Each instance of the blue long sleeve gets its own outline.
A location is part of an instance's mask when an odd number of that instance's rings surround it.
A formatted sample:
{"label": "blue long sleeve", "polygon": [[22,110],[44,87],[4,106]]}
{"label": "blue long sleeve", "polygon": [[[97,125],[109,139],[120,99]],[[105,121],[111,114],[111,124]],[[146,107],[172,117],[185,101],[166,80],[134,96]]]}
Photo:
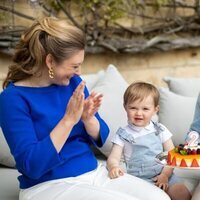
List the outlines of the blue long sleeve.
{"label": "blue long sleeve", "polygon": [[[80,78],[76,76],[72,78],[68,86],[62,86],[52,85],[48,87],[36,88],[25,87],[19,86],[15,86],[11,83],[6,90],[3,91],[0,96],[0,124],[6,139],[16,162],[16,167],[22,175],[19,178],[21,188],[27,188],[39,183],[49,180],[68,177],[76,176],[92,170],[96,168],[97,164],[96,158],[90,148],[91,143],[101,146],[105,143],[109,130],[106,124],[97,113],[96,116],[100,124],[100,137],[98,141],[94,141],[87,133],[81,120],[75,125],[59,154],[57,152],[50,138],[50,133],[64,115],[68,102],[74,90],[80,82]],[[85,96],[88,97],[88,92],[85,88]]]}

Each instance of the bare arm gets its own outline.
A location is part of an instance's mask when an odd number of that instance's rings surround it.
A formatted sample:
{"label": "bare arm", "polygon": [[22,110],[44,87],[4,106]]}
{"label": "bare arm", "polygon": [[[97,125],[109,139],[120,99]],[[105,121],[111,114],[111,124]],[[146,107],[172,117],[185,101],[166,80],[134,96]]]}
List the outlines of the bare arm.
{"label": "bare arm", "polygon": [[97,140],[99,136],[100,126],[99,122],[95,116],[95,113],[99,110],[102,100],[103,95],[101,94],[97,94],[96,92],[92,92],[87,98],[84,103],[84,107],[83,112],[81,118],[84,124],[86,130],[88,134],[96,140]]}
{"label": "bare arm", "polygon": [[113,144],[111,152],[107,160],[107,169],[109,170],[113,168],[114,167],[119,167],[120,160],[122,155],[123,148],[119,145],[115,144]]}
{"label": "bare arm", "polygon": [[93,116],[90,120],[84,121],[83,122],[85,126],[85,128],[88,134],[96,140],[99,138],[100,125],[99,122],[95,116]]}
{"label": "bare arm", "polygon": [[113,146],[110,154],[107,160],[107,168],[109,172],[109,177],[112,178],[116,178],[123,175],[124,173],[123,169],[120,166],[120,160],[122,155],[123,147],[120,146],[116,144],[113,144]]}
{"label": "bare arm", "polygon": [[[155,181],[155,185],[156,185],[166,191],[168,187],[168,180],[172,174],[173,173],[173,169],[168,167],[164,167],[160,175],[159,175],[153,179]],[[163,145],[164,151],[169,151],[173,149],[174,147],[174,145],[171,139],[170,137],[170,139],[166,141]]]}
{"label": "bare arm", "polygon": [[51,131],[50,136],[53,143],[58,153],[59,153],[66,141],[73,127],[80,119],[83,111],[84,101],[84,91],[85,83],[83,80],[77,87],[70,99],[64,116],[53,130]]}

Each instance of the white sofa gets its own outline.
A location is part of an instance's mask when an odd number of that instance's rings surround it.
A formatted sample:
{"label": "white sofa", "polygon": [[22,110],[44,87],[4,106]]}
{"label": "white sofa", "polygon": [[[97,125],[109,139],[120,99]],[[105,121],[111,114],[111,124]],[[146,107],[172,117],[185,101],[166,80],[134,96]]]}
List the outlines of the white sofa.
{"label": "white sofa", "polygon": [[[167,126],[174,135],[173,137],[175,144],[183,143],[185,135],[193,118],[194,110],[198,92],[200,91],[200,79],[190,79],[190,81],[184,79],[172,78],[168,77],[163,80],[169,85],[169,89],[164,88],[160,89],[161,98],[160,101],[160,107],[159,118],[160,122]],[[104,146],[98,150],[105,156],[108,156],[112,145],[110,141],[117,128],[126,124],[126,114],[123,107],[123,94],[128,85],[127,83],[118,71],[113,65],[109,65],[105,71],[101,71],[95,74],[83,75],[82,78],[86,80],[89,91],[94,90],[104,94],[104,99],[101,108],[99,112],[102,117],[108,124],[110,128],[110,134]],[[14,167],[15,163],[10,153],[2,133],[0,133],[0,200],[17,200],[19,191],[17,177],[19,174]],[[186,177],[182,180],[187,182],[188,178],[193,178],[194,182],[197,182],[200,177],[200,173],[196,171],[186,170],[176,170],[176,174],[181,177]],[[95,152],[99,158],[99,152],[95,151]],[[194,187],[192,184],[190,188]]]}

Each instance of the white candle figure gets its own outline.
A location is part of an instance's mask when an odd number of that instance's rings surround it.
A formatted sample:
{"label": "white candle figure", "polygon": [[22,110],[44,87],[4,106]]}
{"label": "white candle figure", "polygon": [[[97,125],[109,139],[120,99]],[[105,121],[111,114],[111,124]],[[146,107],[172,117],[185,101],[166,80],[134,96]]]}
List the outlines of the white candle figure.
{"label": "white candle figure", "polygon": [[197,146],[198,144],[199,137],[199,133],[195,131],[192,131],[188,133],[188,146]]}

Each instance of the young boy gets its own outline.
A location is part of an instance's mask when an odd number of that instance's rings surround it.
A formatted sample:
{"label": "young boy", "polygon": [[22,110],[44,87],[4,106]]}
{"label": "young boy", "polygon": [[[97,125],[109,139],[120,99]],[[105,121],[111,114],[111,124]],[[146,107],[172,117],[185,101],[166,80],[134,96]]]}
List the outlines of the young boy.
{"label": "young boy", "polygon": [[190,200],[191,196],[186,186],[180,183],[173,173],[173,168],[164,167],[155,161],[156,155],[164,151],[168,151],[174,148],[171,138],[172,135],[166,127],[159,123],[151,121],[153,115],[157,113],[159,109],[159,91],[153,85],[143,82],[137,82],[130,85],[125,92],[124,97],[124,107],[127,113],[128,125],[123,128],[119,128],[113,140],[113,147],[107,162],[107,166],[110,178],[116,178],[123,175],[124,171],[119,165],[122,154],[123,153],[128,173],[153,183],[160,188],[162,188],[169,195],[172,200]]}

